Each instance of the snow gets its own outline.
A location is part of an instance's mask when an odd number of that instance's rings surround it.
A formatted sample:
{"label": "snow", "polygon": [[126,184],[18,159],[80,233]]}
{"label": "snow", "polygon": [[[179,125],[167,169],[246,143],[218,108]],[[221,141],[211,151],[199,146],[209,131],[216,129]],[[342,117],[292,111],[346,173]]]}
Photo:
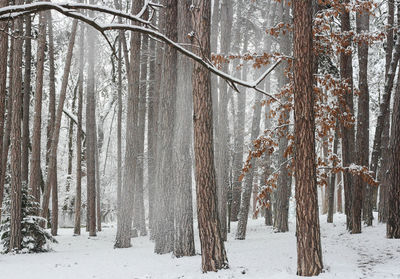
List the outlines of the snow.
{"label": "snow", "polygon": [[[107,227],[94,238],[88,238],[86,232],[82,229],[83,236],[72,237],[72,229],[59,229],[60,234],[57,238],[59,244],[54,245],[54,252],[39,254],[9,255],[0,255],[1,278],[28,278],[33,279],[62,278],[129,278],[133,279],[170,278],[296,278],[296,241],[294,233],[295,225],[291,219],[289,233],[274,233],[272,227],[266,227],[263,223],[263,218],[256,220],[250,220],[246,240],[235,240],[236,223],[232,223],[232,230],[226,243],[227,252],[230,265],[230,269],[214,273],[202,274],[200,269],[201,259],[200,255],[186,258],[174,258],[171,254],[163,255],[157,255],[153,253],[153,244],[147,237],[133,238],[133,247],[128,249],[113,249],[113,243],[116,231],[114,226]],[[334,224],[326,224],[326,216],[321,216],[321,233],[325,270],[318,278],[400,278],[400,240],[390,240],[385,238],[386,225],[374,223],[374,227],[363,227],[363,233],[355,235],[349,234],[345,228],[345,216],[340,214],[334,214]],[[196,247],[199,252],[199,241],[197,237]]]}

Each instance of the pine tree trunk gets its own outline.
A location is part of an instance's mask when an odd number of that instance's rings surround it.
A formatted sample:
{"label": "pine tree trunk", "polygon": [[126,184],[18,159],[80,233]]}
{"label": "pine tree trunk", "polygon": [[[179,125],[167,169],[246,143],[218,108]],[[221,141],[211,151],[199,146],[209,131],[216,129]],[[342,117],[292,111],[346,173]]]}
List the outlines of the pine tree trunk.
{"label": "pine tree trunk", "polygon": [[80,26],[79,50],[80,48],[79,57],[79,66],[78,89],[78,100],[77,117],[78,121],[77,126],[76,152],[77,163],[76,164],[76,190],[75,207],[74,230],[74,235],[80,235],[81,231],[81,196],[82,188],[81,190],[82,172],[82,120],[83,98],[83,81],[84,59],[84,39],[85,35],[84,30],[84,26],[82,23]]}
{"label": "pine tree trunk", "polygon": [[[22,238],[21,231],[21,187],[22,189],[21,180],[21,114],[19,109],[22,105],[22,63],[23,27],[23,17],[19,17],[14,20],[14,26],[13,33],[15,37],[12,50],[13,56],[13,63],[11,64],[13,69],[11,88],[11,101],[14,108],[10,116],[11,118],[11,131],[10,135],[11,141],[11,156],[10,160],[11,176],[11,210],[10,217],[11,221],[10,228],[10,250],[20,250]],[[15,4],[23,4],[23,1],[17,0]]]}
{"label": "pine tree trunk", "polygon": [[[331,172],[330,177],[330,179],[328,191],[328,206],[327,223],[333,223],[334,205],[334,201],[336,181],[336,173]],[[334,133],[333,154],[337,154],[338,146],[338,140],[337,129],[338,124],[336,124],[336,128],[334,132]],[[335,160],[331,163],[335,164]]]}
{"label": "pine tree trunk", "polygon": [[295,122],[295,161],[296,197],[296,226],[297,248],[297,275],[304,276],[312,276],[320,274],[323,268],[320,235],[317,188],[315,150],[315,129],[314,112],[313,71],[313,44],[312,21],[312,0],[295,0],[293,8],[294,22],[294,100]]}
{"label": "pine tree trunk", "polygon": [[[388,196],[388,209],[387,232],[387,238],[391,238],[398,239],[400,238],[400,86],[398,86],[396,92],[393,105],[393,110],[391,132],[390,145],[391,153],[388,159],[390,163],[390,174],[391,182],[389,187]],[[398,80],[400,82],[400,74]]]}
{"label": "pine tree trunk", "polygon": [[30,187],[31,191],[37,202],[40,202],[40,188],[41,176],[40,178],[41,168],[40,164],[41,160],[41,139],[42,107],[43,84],[44,68],[45,53],[46,37],[46,12],[41,12],[39,15],[39,28],[38,43],[37,52],[36,81],[35,98],[34,117],[32,137],[32,147],[30,177]]}
{"label": "pine tree trunk", "polygon": [[[197,212],[201,247],[202,259],[202,272],[219,270],[228,266],[226,254],[223,240],[221,236],[217,207],[217,192],[214,162],[213,137],[212,98],[211,93],[211,82],[210,73],[201,65],[195,63],[192,78],[193,85],[194,127],[194,139],[196,184],[197,202]],[[192,23],[195,27],[195,33],[198,37],[203,47],[202,53],[205,55],[204,59],[211,59],[210,42],[211,1],[198,0],[192,2],[195,7],[193,12]],[[201,55],[198,49],[196,49],[196,54]]]}
{"label": "pine tree trunk", "polygon": [[[359,166],[368,166],[369,162],[369,152],[365,152],[369,149],[369,100],[368,77],[368,44],[364,42],[365,43],[358,44],[359,70],[359,87],[360,93],[358,101],[357,130],[356,146],[357,162]],[[353,222],[352,233],[361,233],[361,216],[363,197],[363,189],[368,186],[359,175],[355,180],[352,198],[353,198],[352,205],[353,212],[352,213]],[[357,33],[369,32],[369,14],[364,12],[357,14]],[[371,196],[372,192],[370,186],[367,189],[367,195]],[[372,215],[371,201],[369,202],[368,211]],[[373,222],[371,218],[368,218],[369,222]]]}
{"label": "pine tree trunk", "polygon": [[55,184],[56,180],[57,158],[57,154],[61,122],[63,112],[63,108],[66,96],[67,87],[71,64],[77,26],[77,20],[74,20],[73,23],[68,48],[64,69],[59,100],[56,113],[50,148],[49,155],[48,173],[45,187],[43,200],[42,207],[42,217],[46,219],[48,215],[50,195],[51,191]]}
{"label": "pine tree trunk", "polygon": [[[139,33],[132,32],[130,46],[131,44],[130,61],[128,59],[126,45],[124,45],[124,40],[122,40],[128,76],[127,114],[126,119],[126,139],[125,164],[122,189],[121,194],[121,213],[120,213],[117,225],[117,233],[115,245],[116,248],[127,248],[131,246],[131,236],[135,183],[137,164],[137,126],[139,90],[140,68],[140,48],[141,46]],[[135,1],[132,7],[132,14],[139,12],[142,6],[142,1]]]}
{"label": "pine tree trunk", "polygon": [[[160,148],[159,152],[160,164],[160,168],[158,168],[158,182],[159,180],[158,190],[162,197],[160,207],[158,226],[155,242],[155,253],[162,254],[173,251],[174,239],[174,195],[176,191],[176,187],[175,182],[171,175],[175,171],[171,164],[173,156],[171,148]],[[170,47],[166,47],[165,51],[163,68],[163,76],[162,80],[165,85],[159,96],[160,100],[159,107],[159,126],[158,131],[160,143],[161,147],[173,146],[174,135],[176,95],[177,85],[177,52]],[[178,8],[177,0],[168,0],[165,2],[166,8],[166,25],[165,33],[167,37],[176,42],[178,38],[177,26]]]}
{"label": "pine tree trunk", "polygon": [[[219,217],[221,226],[221,233],[223,240],[227,240],[227,209],[229,182],[229,172],[228,168],[229,164],[229,150],[228,145],[229,141],[228,126],[228,118],[227,114],[229,97],[228,96],[228,90],[226,81],[220,81],[219,86],[218,117],[217,115],[218,120],[212,120],[219,125],[216,130],[217,150],[216,148],[217,157],[216,165],[217,175],[217,180],[218,184],[217,188],[218,196],[217,204]],[[220,9],[221,17],[221,53],[229,53],[230,49],[233,15],[232,5],[226,0],[222,0],[221,11]],[[226,63],[222,66],[222,70],[226,72],[228,70],[228,66]]]}
{"label": "pine tree trunk", "polygon": [[[191,132],[193,129],[192,122],[193,108],[191,95],[192,89],[192,80],[191,73],[193,70],[193,62],[181,55],[177,57],[177,95],[175,117],[174,146],[175,151],[173,161],[176,166],[176,191],[175,202],[174,255],[178,257],[195,255],[193,219],[192,190],[193,144]],[[191,44],[186,34],[190,33],[192,29],[190,8],[191,0],[178,1],[178,41]]]}
{"label": "pine tree trunk", "polygon": [[[31,47],[31,38],[32,34],[31,29],[31,15],[27,15],[25,18],[25,44],[24,63],[25,67],[24,71],[23,98],[22,134],[21,153],[21,164],[22,162],[21,171],[21,178],[23,187],[28,187],[29,160],[29,111],[30,105],[31,83],[31,62],[32,58]],[[26,1],[27,4],[31,3],[31,0]]]}
{"label": "pine tree trunk", "polygon": [[[348,88],[343,91],[342,101],[340,102],[340,106],[342,115],[354,115],[353,94],[352,60],[352,54],[341,53],[340,58],[340,72],[342,81],[347,83]],[[354,131],[354,125],[351,123],[344,123],[345,119],[340,122],[341,126],[342,142],[342,156],[343,166],[347,167],[354,162],[354,152],[355,148]],[[348,230],[352,230],[352,191],[354,183],[353,176],[348,172],[343,174],[345,202],[346,225]],[[341,15],[341,32],[347,32],[351,31],[349,11],[344,11]],[[350,44],[351,38],[347,38],[342,46],[345,50]],[[349,1],[345,0],[344,3],[349,3]]]}

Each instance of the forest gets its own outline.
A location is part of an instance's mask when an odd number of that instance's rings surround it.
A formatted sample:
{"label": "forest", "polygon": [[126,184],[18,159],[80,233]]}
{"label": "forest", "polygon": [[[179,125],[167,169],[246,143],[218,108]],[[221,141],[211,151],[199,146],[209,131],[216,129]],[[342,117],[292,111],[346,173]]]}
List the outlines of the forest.
{"label": "forest", "polygon": [[178,278],[292,278],[314,276],[325,278],[400,278],[400,243],[400,14],[400,2],[392,0],[204,0],[62,1],[0,0],[0,278]]}

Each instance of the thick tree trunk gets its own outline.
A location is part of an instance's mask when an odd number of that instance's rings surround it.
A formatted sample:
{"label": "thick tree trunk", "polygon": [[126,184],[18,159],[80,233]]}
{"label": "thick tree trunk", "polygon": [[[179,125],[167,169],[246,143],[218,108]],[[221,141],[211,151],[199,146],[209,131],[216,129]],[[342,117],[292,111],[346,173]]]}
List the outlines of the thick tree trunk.
{"label": "thick tree trunk", "polygon": [[[10,217],[11,221],[10,228],[10,250],[20,250],[22,238],[21,231],[21,168],[21,116],[20,109],[22,105],[22,56],[23,34],[23,17],[18,17],[14,22],[14,26],[13,33],[15,37],[14,39],[13,54],[13,61],[12,66],[13,70],[11,88],[11,101],[14,108],[10,116],[11,118],[11,156],[10,160],[11,176],[11,210]],[[23,4],[23,0],[17,0],[15,4]]]}
{"label": "thick tree trunk", "polygon": [[[192,89],[192,80],[191,73],[193,70],[193,62],[182,56],[178,56],[177,71],[177,96],[175,114],[174,149],[174,155],[173,162],[176,163],[176,184],[175,209],[175,216],[174,255],[178,257],[195,255],[193,220],[192,187],[193,145],[191,132],[193,129],[192,122],[193,108],[191,95]],[[192,28],[191,23],[191,15],[190,10],[191,0],[178,1],[178,41],[191,44],[186,34],[191,32]]]}
{"label": "thick tree trunk", "polygon": [[[369,152],[365,152],[369,149],[369,100],[368,77],[368,44],[364,42],[358,45],[359,69],[359,87],[360,93],[358,101],[357,130],[356,146],[357,164],[361,166],[368,166],[369,162]],[[368,186],[359,175],[355,180],[352,198],[352,214],[353,222],[352,233],[361,233],[361,216],[363,197],[363,189]],[[365,12],[357,14],[357,33],[369,32],[369,14]],[[371,202],[369,202],[369,206],[367,206],[368,215],[372,215],[372,211]],[[371,197],[372,192],[369,186],[366,194]],[[368,218],[369,221],[367,223],[372,225],[372,218]]]}
{"label": "thick tree trunk", "polygon": [[[352,60],[352,54],[341,53],[340,58],[340,72],[342,80],[347,84],[347,89],[343,91],[342,99],[340,102],[341,111],[342,115],[354,115],[353,94]],[[342,141],[342,161],[344,167],[349,167],[354,161],[355,142],[354,137],[354,125],[351,123],[347,123],[347,119],[343,119],[340,123],[341,127]],[[345,202],[346,225],[348,230],[352,230],[352,193],[354,182],[353,176],[348,172],[343,174]],[[341,15],[341,32],[347,32],[351,31],[350,20],[350,16],[348,11],[343,11]],[[342,45],[345,50],[351,44],[351,38],[347,38]],[[345,4],[349,2],[348,0],[344,0]]]}
{"label": "thick tree trunk", "polygon": [[[173,155],[171,148],[161,148],[158,153],[160,157],[160,167],[157,175],[159,183],[158,194],[162,196],[161,203],[159,206],[159,214],[158,227],[155,242],[155,253],[162,254],[173,251],[174,239],[174,196],[176,189],[175,181],[170,175],[175,172],[171,165]],[[177,85],[177,52],[170,47],[166,47],[165,51],[163,68],[163,82],[165,85],[164,90],[160,90],[159,116],[158,120],[159,124],[158,132],[159,136],[159,144],[164,147],[173,146],[174,135],[176,95]],[[165,35],[176,42],[178,38],[177,26],[178,8],[178,0],[166,0],[166,24]]]}
{"label": "thick tree trunk", "polygon": [[[217,207],[217,192],[214,162],[213,137],[212,98],[211,93],[211,82],[210,73],[201,65],[195,63],[192,78],[193,86],[194,126],[194,144],[196,168],[195,167],[196,179],[197,207],[197,211],[202,258],[202,272],[213,271],[228,267],[228,264],[223,240],[221,236]],[[195,33],[202,44],[203,48],[202,52],[196,49],[198,55],[205,55],[204,59],[210,59],[211,54],[210,47],[210,39],[211,1],[197,0],[192,2],[195,8],[193,14],[192,23],[195,27]]]}
{"label": "thick tree trunk", "polygon": [[74,228],[74,235],[80,235],[81,231],[81,196],[82,188],[81,190],[82,172],[82,121],[83,99],[83,86],[84,54],[84,41],[85,33],[83,23],[80,26],[80,33],[79,50],[80,48],[79,57],[79,61],[78,94],[78,100],[77,117],[78,121],[77,126],[76,152],[77,163],[76,164],[76,188]]}
{"label": "thick tree trunk", "polygon": [[317,189],[315,149],[315,132],[314,109],[313,76],[312,0],[295,0],[293,8],[294,24],[294,98],[295,124],[295,161],[296,197],[296,226],[297,248],[297,274],[301,276],[312,276],[320,274],[323,268],[320,235]]}
{"label": "thick tree trunk", "polygon": [[[390,172],[391,182],[389,187],[388,196],[388,209],[387,232],[387,237],[390,238],[400,239],[400,86],[398,86],[394,99],[392,121],[390,144],[391,153],[389,158],[390,164]],[[400,80],[400,77],[397,79]]]}

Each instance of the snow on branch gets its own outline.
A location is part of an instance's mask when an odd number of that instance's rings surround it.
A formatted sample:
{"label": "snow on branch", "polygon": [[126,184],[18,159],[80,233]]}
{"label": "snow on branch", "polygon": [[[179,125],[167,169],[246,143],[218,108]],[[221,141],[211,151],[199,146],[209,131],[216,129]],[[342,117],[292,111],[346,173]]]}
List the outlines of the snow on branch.
{"label": "snow on branch", "polygon": [[[146,0],[142,10],[136,15],[131,15],[115,9],[95,5],[85,4],[59,4],[48,2],[38,2],[30,4],[7,6],[0,9],[0,20],[7,20],[22,16],[28,13],[34,13],[46,10],[54,10],[64,15],[84,22],[99,31],[105,38],[112,49],[112,44],[105,33],[106,31],[117,30],[137,32],[149,35],[150,37],[155,38],[167,44],[182,54],[199,63],[210,71],[224,80],[233,88],[238,91],[237,86],[241,86],[252,89],[264,95],[281,104],[283,104],[275,97],[257,86],[280,64],[282,59],[279,59],[257,79],[253,81],[244,81],[226,73],[220,70],[209,61],[193,53],[161,33],[157,31],[155,27],[151,25],[150,21],[141,18],[145,10],[150,8],[154,9],[161,6]],[[91,10],[96,11],[130,20],[143,25],[123,24],[119,23],[103,24],[97,22],[93,19],[78,12],[79,8],[81,10]]]}

